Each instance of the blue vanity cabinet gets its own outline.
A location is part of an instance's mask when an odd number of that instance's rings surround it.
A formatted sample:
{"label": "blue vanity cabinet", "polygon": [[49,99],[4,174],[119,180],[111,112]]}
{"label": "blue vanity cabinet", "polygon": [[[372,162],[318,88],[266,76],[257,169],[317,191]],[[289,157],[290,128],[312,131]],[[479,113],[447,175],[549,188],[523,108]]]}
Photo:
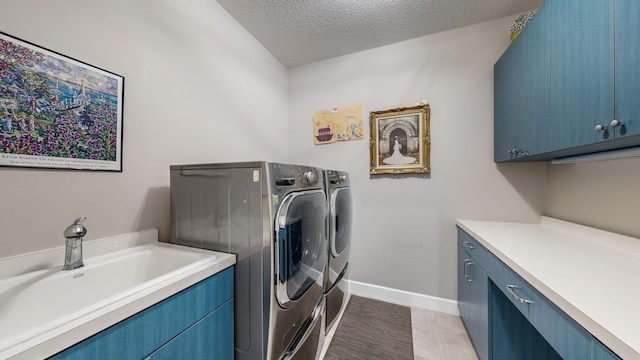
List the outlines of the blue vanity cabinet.
{"label": "blue vanity cabinet", "polygon": [[471,255],[458,244],[458,304],[460,313],[467,330],[478,355],[481,360],[486,360],[490,359],[489,348],[488,307],[488,287],[489,281],[487,275]]}
{"label": "blue vanity cabinet", "polygon": [[[53,356],[52,359],[105,359],[143,359],[172,340],[178,339],[173,346],[168,346],[167,352],[176,351],[171,348],[182,344],[191,344],[204,336],[208,341],[198,346],[205,346],[223,354],[231,354],[231,357],[218,357],[222,359],[231,359],[233,355],[233,298],[234,268],[230,267],[108,328]],[[208,354],[201,359],[207,359],[212,357]]]}
{"label": "blue vanity cabinet", "polygon": [[540,154],[549,150],[549,144],[548,140],[550,101],[549,96],[550,83],[549,75],[550,69],[549,14],[548,7],[545,3],[538,11],[529,24],[509,47],[494,66],[494,158],[495,162],[518,159]]}
{"label": "blue vanity cabinet", "polygon": [[624,138],[640,134],[640,86],[640,68],[637,63],[640,58],[640,23],[637,19],[640,15],[640,1],[634,0],[615,0],[615,16],[616,20],[615,31],[616,42],[615,57],[615,118],[623,123],[614,130],[616,138]]}
{"label": "blue vanity cabinet", "polygon": [[[552,14],[551,21],[551,122],[552,148],[559,150],[592,144],[613,138],[609,123],[613,120],[614,98],[614,2],[610,0],[556,0],[549,2]],[[599,131],[595,130],[597,125],[607,127]]]}

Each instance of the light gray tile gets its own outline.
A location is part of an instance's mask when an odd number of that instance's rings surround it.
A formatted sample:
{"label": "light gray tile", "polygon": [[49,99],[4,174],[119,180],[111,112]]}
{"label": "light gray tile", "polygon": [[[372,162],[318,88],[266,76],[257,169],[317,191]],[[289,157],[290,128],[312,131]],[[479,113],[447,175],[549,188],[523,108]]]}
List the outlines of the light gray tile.
{"label": "light gray tile", "polygon": [[441,360],[437,358],[435,358],[420,356],[415,355],[414,358],[414,360]]}
{"label": "light gray tile", "polygon": [[477,360],[478,358],[468,335],[465,329],[448,323],[449,327],[439,328],[444,352],[444,359],[449,360]]}
{"label": "light gray tile", "polygon": [[444,360],[444,354],[436,318],[436,312],[424,309],[412,308],[412,331],[414,356],[417,358],[432,360]]}
{"label": "light gray tile", "polygon": [[436,312],[436,320],[440,329],[450,329],[460,331],[465,331],[464,325],[462,322],[461,317],[440,312]]}

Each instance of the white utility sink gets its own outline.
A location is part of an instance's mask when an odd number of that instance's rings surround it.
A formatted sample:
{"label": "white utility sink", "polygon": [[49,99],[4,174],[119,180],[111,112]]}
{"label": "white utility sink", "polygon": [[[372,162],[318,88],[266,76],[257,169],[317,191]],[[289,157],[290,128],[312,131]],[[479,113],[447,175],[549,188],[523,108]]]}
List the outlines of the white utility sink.
{"label": "white utility sink", "polygon": [[[149,306],[234,264],[236,259],[233,255],[163,243],[150,242],[91,257],[85,257],[83,267],[68,271],[62,271],[62,264],[43,268],[41,264],[36,266],[37,270],[0,279],[0,359],[18,355],[25,358],[32,356],[49,356]],[[69,341],[60,341],[66,334]],[[44,343],[43,349],[36,349]]]}

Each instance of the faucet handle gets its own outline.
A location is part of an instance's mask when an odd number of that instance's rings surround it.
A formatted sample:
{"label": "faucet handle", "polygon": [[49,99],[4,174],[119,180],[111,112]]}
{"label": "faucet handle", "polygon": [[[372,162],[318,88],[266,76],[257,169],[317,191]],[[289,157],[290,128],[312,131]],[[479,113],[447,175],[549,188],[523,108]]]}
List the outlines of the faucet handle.
{"label": "faucet handle", "polygon": [[88,218],[84,217],[80,217],[76,219],[75,219],[73,223],[64,230],[64,237],[69,239],[70,238],[81,238],[85,236],[87,232],[86,228],[81,224]]}

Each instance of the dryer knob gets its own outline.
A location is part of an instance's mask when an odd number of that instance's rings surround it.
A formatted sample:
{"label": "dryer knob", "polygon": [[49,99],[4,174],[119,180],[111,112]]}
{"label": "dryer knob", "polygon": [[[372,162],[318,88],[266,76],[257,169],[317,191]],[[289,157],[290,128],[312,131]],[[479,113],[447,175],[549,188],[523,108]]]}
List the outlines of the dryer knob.
{"label": "dryer knob", "polygon": [[345,175],[341,175],[339,178],[339,182],[343,183],[346,182],[347,178],[347,176]]}
{"label": "dryer knob", "polygon": [[311,171],[305,171],[304,176],[305,180],[309,183],[313,183],[316,182],[316,176],[315,172]]}

